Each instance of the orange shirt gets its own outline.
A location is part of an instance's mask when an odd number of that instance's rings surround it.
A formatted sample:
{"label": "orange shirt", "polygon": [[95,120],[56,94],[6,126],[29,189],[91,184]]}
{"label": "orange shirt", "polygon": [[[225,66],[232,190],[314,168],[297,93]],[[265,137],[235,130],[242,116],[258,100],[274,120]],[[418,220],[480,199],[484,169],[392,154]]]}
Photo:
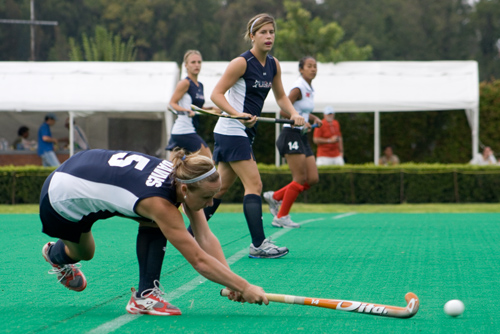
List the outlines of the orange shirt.
{"label": "orange shirt", "polygon": [[[328,123],[324,118],[322,121],[322,126],[314,129],[313,137],[329,138],[333,136],[337,136],[341,137],[342,136],[339,124],[337,120],[333,120],[332,123]],[[317,147],[317,157],[335,157],[340,156],[339,142],[337,141],[336,143],[318,144]]]}

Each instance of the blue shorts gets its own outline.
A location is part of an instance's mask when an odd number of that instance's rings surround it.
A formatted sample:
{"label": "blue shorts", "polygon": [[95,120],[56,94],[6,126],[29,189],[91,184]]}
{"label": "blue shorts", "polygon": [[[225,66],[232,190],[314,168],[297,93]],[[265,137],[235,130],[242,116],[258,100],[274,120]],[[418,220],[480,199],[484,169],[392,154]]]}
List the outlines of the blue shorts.
{"label": "blue shorts", "polygon": [[215,144],[214,146],[213,159],[216,163],[221,162],[228,162],[246,160],[252,159],[255,160],[255,156],[254,156],[251,143],[249,137],[239,136],[231,136],[214,133]]}
{"label": "blue shorts", "polygon": [[166,150],[172,151],[177,147],[181,148],[189,152],[195,152],[201,149],[201,146],[208,147],[207,143],[196,133],[190,133],[192,134],[175,135],[171,135],[171,137]]}
{"label": "blue shorts", "polygon": [[[42,223],[42,232],[52,237],[70,241],[78,244],[82,233],[86,233],[90,231],[93,225],[98,219],[94,217],[84,217],[81,221],[77,222],[69,221],[57,213],[52,206],[49,199],[48,188],[54,172],[46,179],[46,180],[42,188],[40,199],[40,219]],[[101,215],[99,219],[104,218]],[[110,213],[110,217],[114,215]]]}
{"label": "blue shorts", "polygon": [[276,142],[277,147],[281,156],[285,156],[285,154],[303,154],[307,157],[315,155],[314,154],[309,143],[307,134],[302,134],[301,131],[302,130],[285,127],[280,134]]}

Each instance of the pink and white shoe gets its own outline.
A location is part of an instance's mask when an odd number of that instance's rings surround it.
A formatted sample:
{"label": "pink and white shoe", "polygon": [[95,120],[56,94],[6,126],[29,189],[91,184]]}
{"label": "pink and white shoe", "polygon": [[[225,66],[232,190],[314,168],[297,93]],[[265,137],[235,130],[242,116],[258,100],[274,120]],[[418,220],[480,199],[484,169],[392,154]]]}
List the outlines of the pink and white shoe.
{"label": "pink and white shoe", "polygon": [[132,295],[130,300],[126,307],[127,312],[131,314],[143,314],[164,316],[173,315],[181,315],[181,312],[179,308],[171,304],[162,298],[163,292],[160,284],[156,279],[154,283],[155,284],[154,288],[143,291],[140,297],[137,296],[137,291],[133,288],[131,289]]}
{"label": "pink and white shoe", "polygon": [[42,254],[45,259],[53,268],[47,272],[50,274],[56,274],[59,282],[69,289],[75,291],[79,292],[84,290],[87,286],[87,282],[85,277],[83,273],[80,269],[81,265],[80,263],[72,264],[60,265],[52,263],[49,258],[48,254],[50,249],[56,242],[47,242],[42,249]]}

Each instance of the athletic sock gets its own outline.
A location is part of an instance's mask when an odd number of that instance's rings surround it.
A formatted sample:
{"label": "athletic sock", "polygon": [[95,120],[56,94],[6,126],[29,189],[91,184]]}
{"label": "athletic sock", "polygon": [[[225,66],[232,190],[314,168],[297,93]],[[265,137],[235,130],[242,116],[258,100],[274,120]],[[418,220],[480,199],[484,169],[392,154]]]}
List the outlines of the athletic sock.
{"label": "athletic sock", "polygon": [[273,200],[274,199],[278,201],[282,201],[286,192],[288,185],[287,185],[282,188],[274,192],[273,196]]}
{"label": "athletic sock", "polygon": [[265,237],[263,226],[262,209],[262,201],[261,197],[255,194],[249,194],[244,196],[243,203],[243,207],[244,213],[248,226],[252,240],[252,242],[255,247],[259,247],[262,243],[264,241]]}
{"label": "athletic sock", "polygon": [[62,265],[69,264],[73,264],[79,262],[74,260],[67,255],[65,251],[65,245],[60,239],[49,249],[48,256],[49,258],[52,263]]}
{"label": "athletic sock", "polygon": [[291,208],[296,199],[301,192],[304,191],[304,186],[294,181],[292,181],[287,187],[280,209],[277,215],[277,218],[280,218],[284,216],[288,215]]}
{"label": "athletic sock", "polygon": [[151,227],[139,227],[139,232],[138,232],[136,249],[139,266],[139,287],[137,291],[137,296],[140,296],[143,291],[154,288],[154,281],[159,280],[165,253],[166,245],[167,240],[159,228]]}
{"label": "athletic sock", "polygon": [[222,200],[214,197],[213,200],[213,205],[209,207],[204,208],[204,213],[207,220],[208,221],[213,215],[216,211],[220,204],[221,204]]}
{"label": "athletic sock", "polygon": [[190,224],[187,228],[187,230],[194,238],[194,233],[193,233],[191,225]]}
{"label": "athletic sock", "polygon": [[306,181],[303,185],[304,189],[304,191],[310,189],[311,187]]}

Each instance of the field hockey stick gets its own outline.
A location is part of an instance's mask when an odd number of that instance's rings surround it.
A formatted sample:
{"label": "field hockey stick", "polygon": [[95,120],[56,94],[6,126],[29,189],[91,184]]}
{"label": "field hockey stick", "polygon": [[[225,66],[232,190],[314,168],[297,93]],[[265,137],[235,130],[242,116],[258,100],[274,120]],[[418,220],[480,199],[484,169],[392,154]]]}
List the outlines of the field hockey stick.
{"label": "field hockey stick", "polygon": [[[191,105],[191,109],[202,114],[210,115],[218,117],[235,119],[242,120],[249,120],[250,118],[251,117],[246,117],[234,116],[226,114],[221,114],[207,110],[199,108],[195,105]],[[294,124],[294,121],[289,119],[281,119],[273,118],[261,117],[257,117],[257,121],[264,122],[275,123]]]}
{"label": "field hockey stick", "polygon": [[[304,127],[303,126],[301,133],[302,134],[306,134],[308,132],[308,128]],[[313,129],[318,127],[320,125],[317,123],[313,123],[315,124],[312,124],[310,129],[313,130]]]}
{"label": "field hockey stick", "polygon": [[[414,293],[409,292],[404,296],[407,303],[407,307],[401,307],[370,303],[335,299],[314,298],[289,295],[265,293],[268,300],[273,302],[311,306],[326,308],[343,311],[380,316],[398,318],[411,318],[418,312],[419,306],[419,299]],[[228,296],[231,291],[226,288],[220,291],[221,296]]]}
{"label": "field hockey stick", "polygon": [[177,115],[186,115],[189,113],[182,111],[178,111],[173,108],[174,107],[168,106],[168,110],[174,114]]}

